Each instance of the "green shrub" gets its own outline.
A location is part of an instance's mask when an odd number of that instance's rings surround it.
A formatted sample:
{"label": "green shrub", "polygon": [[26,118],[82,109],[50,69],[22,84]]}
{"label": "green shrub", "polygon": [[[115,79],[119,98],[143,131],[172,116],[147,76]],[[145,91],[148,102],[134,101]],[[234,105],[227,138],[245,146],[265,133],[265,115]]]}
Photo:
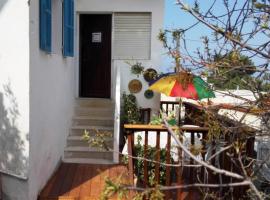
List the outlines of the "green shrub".
{"label": "green shrub", "polygon": [[123,122],[126,123],[131,124],[135,124],[140,122],[140,113],[139,109],[137,105],[137,101],[135,96],[133,94],[129,94],[123,93],[122,97],[123,99],[123,113],[122,118],[123,116]]}
{"label": "green shrub", "polygon": [[[160,182],[158,183],[155,182],[155,166],[156,164],[152,162],[147,162],[148,164],[148,177],[149,177],[148,181],[151,187],[157,184],[161,185],[165,185],[166,177],[166,166],[162,165],[160,165]],[[138,184],[141,185],[144,181],[144,162],[143,160],[135,159],[134,161],[135,173],[138,179]],[[139,136],[137,138],[137,143],[134,147],[136,157],[144,157],[144,145],[141,144],[142,138],[143,137]],[[157,153],[158,153],[155,147],[148,146],[148,155],[145,157],[150,160],[155,160],[156,158]],[[166,149],[164,148],[160,148],[160,162],[162,163],[166,163]],[[173,159],[171,155],[170,159],[170,163],[173,163]]]}

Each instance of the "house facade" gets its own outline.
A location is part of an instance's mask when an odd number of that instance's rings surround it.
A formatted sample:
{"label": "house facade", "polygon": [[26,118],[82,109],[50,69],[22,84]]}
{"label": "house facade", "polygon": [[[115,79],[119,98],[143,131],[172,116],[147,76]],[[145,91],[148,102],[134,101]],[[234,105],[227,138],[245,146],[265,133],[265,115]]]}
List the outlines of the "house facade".
{"label": "house facade", "polygon": [[[2,174],[2,187],[5,199],[33,200],[37,198],[38,194],[53,173],[60,162],[90,162],[101,163],[107,161],[113,163],[118,163],[118,154],[107,155],[107,154],[93,151],[83,152],[85,147],[76,146],[81,133],[88,125],[101,127],[109,125],[112,132],[112,147],[116,152],[119,147],[121,94],[129,91],[128,84],[133,79],[139,79],[142,83],[142,91],[136,94],[139,106],[150,108],[154,111],[159,109],[159,96],[155,95],[153,99],[149,100],[144,97],[144,91],[149,87],[143,78],[131,74],[127,61],[131,63],[140,62],[145,66],[158,69],[161,63],[162,45],[157,39],[158,32],[163,26],[164,0],[35,0],[5,0],[0,2],[0,23],[1,27],[0,38],[0,150],[0,170]],[[87,114],[82,114],[85,109]]]}

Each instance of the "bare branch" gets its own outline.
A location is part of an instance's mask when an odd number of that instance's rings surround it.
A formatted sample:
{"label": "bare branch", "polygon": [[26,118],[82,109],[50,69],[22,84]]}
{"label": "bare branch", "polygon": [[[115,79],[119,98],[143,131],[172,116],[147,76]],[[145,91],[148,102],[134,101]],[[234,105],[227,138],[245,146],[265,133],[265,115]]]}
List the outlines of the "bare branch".
{"label": "bare branch", "polygon": [[[250,184],[250,182],[248,181],[244,181],[240,182],[224,184],[202,184],[198,183],[192,184],[183,185],[169,186],[161,186],[158,188],[162,191],[171,190],[180,189],[184,189],[198,187],[216,188],[225,187],[237,187],[246,186]],[[127,189],[137,191],[144,191],[147,189],[138,187],[132,186],[123,186]],[[156,188],[151,188],[148,190],[153,190]]]}
{"label": "bare branch", "polygon": [[[211,29],[217,33],[218,33],[234,43],[242,47],[257,53],[265,58],[270,59],[270,55],[263,52],[246,44],[243,43],[237,39],[233,37],[232,36],[231,34],[223,30],[216,27],[205,20],[191,9],[184,9],[199,21],[204,24]],[[183,7],[185,8],[186,6],[181,0],[177,0],[177,3]]]}
{"label": "bare branch", "polygon": [[234,178],[243,180],[244,178],[244,177],[238,174],[221,169],[215,167],[201,160],[200,160],[195,156],[181,143],[177,137],[174,132],[169,125],[166,120],[164,120],[165,126],[174,139],[177,145],[189,156],[196,162],[209,169],[215,172],[215,173],[222,174],[226,176],[229,176]]}
{"label": "bare branch", "polygon": [[234,145],[229,145],[229,146],[222,148],[217,152],[207,159],[208,162],[212,159],[216,157],[216,156],[229,149]]}

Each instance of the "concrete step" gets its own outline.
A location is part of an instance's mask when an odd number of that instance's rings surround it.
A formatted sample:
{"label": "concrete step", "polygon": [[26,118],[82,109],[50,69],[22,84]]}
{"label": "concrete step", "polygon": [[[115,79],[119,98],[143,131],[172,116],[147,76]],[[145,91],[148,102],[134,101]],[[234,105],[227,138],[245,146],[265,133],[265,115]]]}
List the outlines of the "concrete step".
{"label": "concrete step", "polygon": [[77,147],[71,147],[69,146],[65,148],[65,151],[80,152],[102,152],[100,153],[106,152],[104,153],[108,152],[110,152],[99,148],[93,147],[79,147],[81,146]]}
{"label": "concrete step", "polygon": [[[90,147],[90,144],[85,140],[83,140],[81,136],[68,136],[67,141],[67,146],[70,147]],[[109,138],[109,137],[104,140],[106,140],[106,144],[111,148],[113,147],[113,138]],[[95,137],[94,135],[93,137]]]}
{"label": "concrete step", "polygon": [[103,159],[99,159],[83,158],[65,158],[64,157],[63,162],[68,163],[78,163],[93,164],[116,164],[111,160]]}
{"label": "concrete step", "polygon": [[109,117],[113,118],[114,116],[114,110],[113,108],[109,108],[105,107],[106,108],[101,107],[103,108],[91,107],[81,107],[77,106],[75,109],[74,114],[76,116],[87,116],[104,117]]}
{"label": "concrete step", "polygon": [[97,148],[87,147],[66,147],[64,153],[64,158],[85,158],[98,159],[102,159],[113,160],[113,153],[109,151],[102,150]]}
{"label": "concrete step", "polygon": [[96,107],[103,108],[111,108],[115,105],[114,104],[113,100],[109,99],[95,98],[87,98],[85,99],[77,99],[76,102],[77,106],[82,107],[94,107],[98,108]]}
{"label": "concrete step", "polygon": [[[114,102],[110,99],[102,99],[94,98],[88,99],[76,99],[76,105],[74,109],[74,116],[72,122],[73,124],[70,130],[70,133],[67,139],[67,146],[64,151],[64,162],[81,163],[94,163],[96,164],[101,163],[107,164],[112,163],[113,157],[113,153],[99,148],[94,148],[90,146],[88,142],[82,139],[82,134],[83,136],[85,130],[89,131],[89,137],[96,137],[96,131],[104,131],[113,133],[114,119]],[[113,136],[106,138],[107,144],[109,147],[113,148]]]}
{"label": "concrete step", "polygon": [[104,117],[82,116],[76,116],[74,117],[73,118],[73,125],[81,125],[98,126],[113,126],[114,124],[114,119],[111,117]]}
{"label": "concrete step", "polygon": [[103,131],[111,132],[113,135],[113,130],[115,129],[111,126],[72,126],[71,130],[70,131],[70,135],[75,136],[82,136],[84,134],[84,130],[85,130],[89,131],[89,135],[92,136],[94,136],[96,133],[97,132],[94,130]]}

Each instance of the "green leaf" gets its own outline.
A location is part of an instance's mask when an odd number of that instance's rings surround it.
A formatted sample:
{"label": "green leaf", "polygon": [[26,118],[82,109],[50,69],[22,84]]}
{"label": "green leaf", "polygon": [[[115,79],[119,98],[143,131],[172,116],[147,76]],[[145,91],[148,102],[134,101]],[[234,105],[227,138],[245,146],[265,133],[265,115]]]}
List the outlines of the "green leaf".
{"label": "green leaf", "polygon": [[265,29],[269,29],[269,25],[266,23],[265,23],[261,25],[261,28]]}

